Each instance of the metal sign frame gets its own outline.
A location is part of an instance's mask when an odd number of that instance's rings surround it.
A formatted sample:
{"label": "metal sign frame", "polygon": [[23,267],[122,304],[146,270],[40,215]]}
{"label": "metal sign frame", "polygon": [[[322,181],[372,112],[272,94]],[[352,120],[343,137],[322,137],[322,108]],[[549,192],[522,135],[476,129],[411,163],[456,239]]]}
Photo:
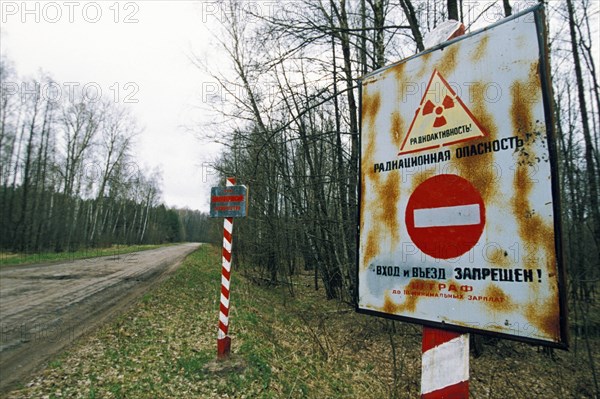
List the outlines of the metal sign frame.
{"label": "metal sign frame", "polygon": [[[473,332],[563,349],[568,348],[568,336],[562,244],[558,162],[554,128],[552,94],[546,38],[546,26],[543,6],[538,5],[485,28],[449,41],[364,76],[359,83],[361,124],[360,145],[360,192],[358,248],[356,280],[358,284],[356,312],[461,332]],[[387,104],[381,99],[374,100],[364,93],[370,85],[388,79],[400,79],[404,70],[414,71],[414,64],[421,62],[426,68],[416,86],[429,80],[435,66],[447,67],[441,62],[459,62],[460,46],[469,46],[474,51],[496,31],[521,28],[517,23],[530,24],[522,29],[531,41],[535,40],[539,50],[534,63],[524,63],[528,69],[537,64],[535,87],[542,97],[536,100],[534,116],[544,115],[536,123],[534,130],[525,132],[517,130],[458,144],[440,145],[440,150],[427,150],[421,158],[438,165],[432,168],[425,165],[411,176],[401,163],[403,155],[397,154],[412,118],[419,109],[416,105],[425,97],[422,92],[403,114],[403,121],[398,121],[396,111],[405,104]],[[394,220],[405,222],[406,197],[418,186],[430,178],[444,174],[436,167],[450,164],[447,154],[457,163],[457,149],[486,142],[493,157],[497,150],[504,151],[503,160],[511,158],[520,162],[514,165],[512,184],[518,189],[521,177],[526,185],[533,184],[527,175],[532,167],[519,164],[530,145],[535,149],[545,147],[540,166],[547,175],[550,184],[540,183],[541,190],[552,198],[545,204],[537,204],[523,211],[532,213],[522,217],[543,218],[548,228],[535,232],[541,237],[532,237],[534,249],[523,248],[515,261],[496,266],[452,264],[455,258],[433,258],[416,247],[406,232],[406,226],[394,227]],[[385,139],[398,145],[392,157],[374,159],[372,155],[378,142],[372,138],[381,134],[396,135]],[[496,223],[500,209],[493,201],[503,201],[497,196],[489,205],[491,215],[479,242],[486,242],[488,236],[503,229],[502,223]],[[487,306],[484,300],[472,302],[466,297],[488,298],[482,290],[484,286],[499,294],[508,306]],[[436,264],[440,267],[419,267],[418,262],[409,263],[404,257],[406,253],[399,249],[400,244],[412,245],[411,250],[428,265]],[[375,117],[371,114],[375,106],[383,121],[389,118],[389,131],[375,133]],[[385,204],[379,204],[379,210],[371,210],[366,203],[373,203],[374,190],[387,190]],[[466,101],[476,117],[483,119],[489,116],[488,111],[477,107],[476,101]],[[442,72],[452,85],[459,77],[447,70]],[[542,235],[549,232],[554,235],[545,247],[535,240],[548,239]],[[530,199],[544,196],[532,193],[530,188],[523,204],[531,204]],[[521,224],[514,231],[529,226],[515,215],[513,224]],[[542,266],[532,267],[533,263],[522,259],[533,255]],[[477,180],[473,185],[481,192],[489,186]],[[396,82],[388,82],[405,95],[407,89]],[[507,256],[508,248],[503,244],[497,246],[500,254]],[[471,280],[477,267],[478,278],[485,274],[484,282]],[[487,155],[468,155],[460,153],[461,157],[485,159]],[[437,298],[445,297],[445,302],[439,302],[439,310],[430,296]],[[507,96],[515,88],[511,87],[499,87]],[[382,224],[382,234],[374,234],[376,223]],[[470,259],[472,264],[481,261],[481,254]],[[428,303],[430,312],[415,303]],[[517,47],[521,38],[511,38]],[[517,209],[517,199],[513,199],[512,208]],[[500,164],[500,168],[511,169],[505,164]],[[520,111],[513,105],[511,111]],[[546,174],[537,175],[546,180]],[[454,318],[447,316],[451,310]],[[465,210],[451,208],[456,212]]]}

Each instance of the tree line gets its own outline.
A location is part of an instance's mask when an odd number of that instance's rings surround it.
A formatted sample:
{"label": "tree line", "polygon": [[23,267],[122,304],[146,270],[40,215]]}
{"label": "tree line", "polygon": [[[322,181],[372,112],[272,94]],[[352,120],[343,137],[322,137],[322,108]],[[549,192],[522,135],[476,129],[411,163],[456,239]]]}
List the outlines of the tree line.
{"label": "tree line", "polygon": [[2,85],[0,100],[0,249],[18,252],[67,251],[116,244],[142,244],[176,242],[186,240],[207,240],[209,219],[198,211],[170,209],[161,203],[161,176],[159,170],[146,170],[140,167],[133,155],[134,138],[142,131],[129,108],[105,98],[97,98],[84,90],[72,90],[65,92],[60,84],[44,74],[38,78],[21,79],[9,61],[3,57],[0,61],[0,81]]}

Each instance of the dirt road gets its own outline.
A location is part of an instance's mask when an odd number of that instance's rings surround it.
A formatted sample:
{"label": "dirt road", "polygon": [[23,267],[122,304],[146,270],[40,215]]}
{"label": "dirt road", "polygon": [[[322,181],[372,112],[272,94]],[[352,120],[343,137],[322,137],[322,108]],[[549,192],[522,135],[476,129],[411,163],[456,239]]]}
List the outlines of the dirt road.
{"label": "dirt road", "polygon": [[152,285],[163,279],[178,266],[185,256],[197,248],[200,244],[181,244],[147,251],[47,265],[18,266],[0,269],[0,394],[9,390],[24,379],[44,362],[83,334],[124,309]]}

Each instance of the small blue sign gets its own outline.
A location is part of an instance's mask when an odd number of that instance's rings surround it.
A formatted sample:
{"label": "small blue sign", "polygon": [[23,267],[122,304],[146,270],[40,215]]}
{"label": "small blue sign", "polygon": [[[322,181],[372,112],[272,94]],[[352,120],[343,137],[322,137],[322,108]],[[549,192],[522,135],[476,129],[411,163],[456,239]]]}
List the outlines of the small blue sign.
{"label": "small blue sign", "polygon": [[243,185],[234,185],[236,186],[220,187],[211,187],[211,198],[210,217],[246,217],[247,211],[247,187]]}

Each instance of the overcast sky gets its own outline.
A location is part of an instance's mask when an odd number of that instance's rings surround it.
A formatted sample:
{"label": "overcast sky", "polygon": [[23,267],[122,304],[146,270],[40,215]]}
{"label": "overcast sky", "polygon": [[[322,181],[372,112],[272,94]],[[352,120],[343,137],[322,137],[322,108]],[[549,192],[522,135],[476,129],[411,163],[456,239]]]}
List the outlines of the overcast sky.
{"label": "overcast sky", "polygon": [[[161,1],[157,0],[119,1],[18,1],[0,0],[0,52],[14,63],[18,74],[25,77],[37,77],[41,69],[65,86],[65,96],[71,86],[100,88],[103,95],[120,103],[129,103],[144,131],[138,136],[135,149],[136,161],[145,169],[161,168],[163,177],[163,199],[168,206],[183,207],[208,211],[210,187],[217,184],[210,166],[219,151],[219,146],[198,140],[197,133],[202,131],[202,123],[210,123],[212,117],[202,100],[219,94],[217,82],[190,62],[189,57],[193,55],[223,69],[228,63],[211,32],[216,30],[225,10],[213,1]],[[277,1],[243,3],[257,13],[276,12]],[[598,14],[593,21],[595,33],[598,26]],[[516,12],[521,10],[520,3],[514,2]],[[598,40],[593,47],[598,50]]]}
{"label": "overcast sky", "polygon": [[138,137],[135,149],[136,161],[148,170],[159,166],[163,173],[163,199],[168,206],[185,207],[207,211],[209,207],[210,186],[217,184],[211,176],[210,162],[214,159],[219,147],[201,142],[187,129],[207,120],[208,114],[202,111],[203,87],[215,87],[215,82],[191,63],[188,57],[192,54],[202,57],[214,57],[216,47],[209,31],[218,21],[218,14],[210,7],[215,3],[184,1],[53,1],[1,1],[0,39],[1,53],[14,63],[19,76],[36,77],[41,69],[64,86],[64,95],[68,95],[70,86],[100,88],[103,95],[120,103],[128,103],[144,130]]}

